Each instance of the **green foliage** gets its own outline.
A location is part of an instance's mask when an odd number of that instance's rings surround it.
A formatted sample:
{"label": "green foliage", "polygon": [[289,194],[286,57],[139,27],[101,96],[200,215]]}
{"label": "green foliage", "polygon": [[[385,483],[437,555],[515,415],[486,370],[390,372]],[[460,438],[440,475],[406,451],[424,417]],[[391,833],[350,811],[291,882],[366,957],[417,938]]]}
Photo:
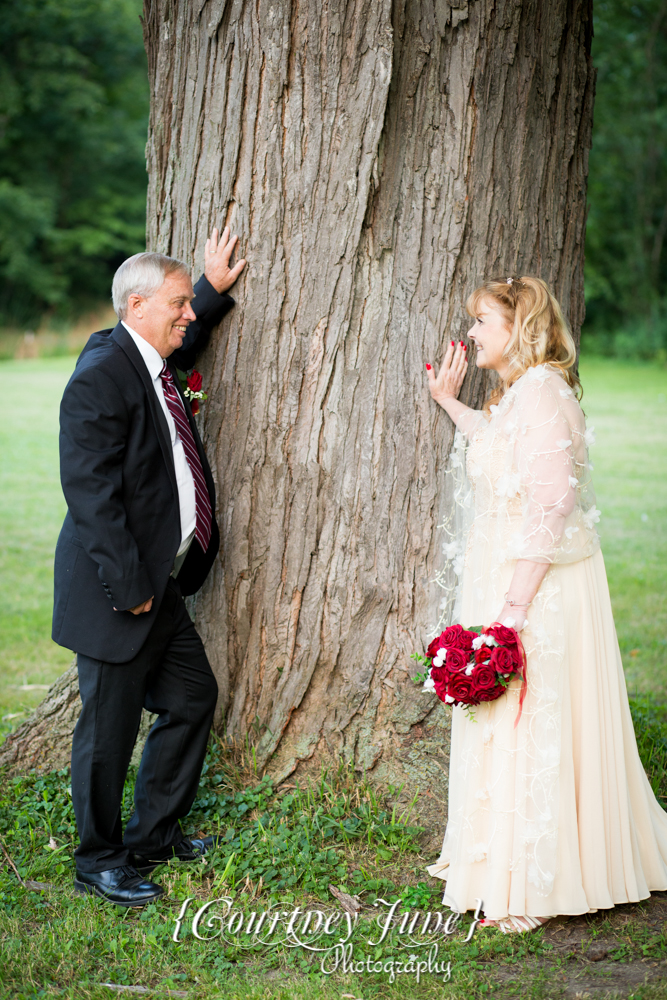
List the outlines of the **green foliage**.
{"label": "green foliage", "polygon": [[594,6],[593,60],[598,70],[592,152],[590,156],[589,189],[590,206],[586,238],[586,283],[587,317],[583,341],[586,350],[626,357],[664,357],[667,346],[667,300],[664,292],[667,275],[667,12],[663,0],[597,0]]}
{"label": "green foliage", "polygon": [[[234,778],[227,747],[212,744],[191,823],[227,824],[234,834],[202,863],[172,863],[156,870],[153,877],[166,888],[164,898],[138,911],[121,911],[95,898],[76,896],[72,890],[74,829],[67,769],[40,776],[34,773],[5,781],[0,794],[0,835],[22,878],[43,884],[41,893],[22,887],[9,865],[0,867],[0,979],[8,997],[100,997],[108,995],[101,983],[139,986],[161,996],[174,989],[195,1000],[224,996],[239,1000],[271,997],[333,1000],[346,992],[358,997],[447,997],[467,1000],[500,990],[503,995],[558,997],[567,980],[578,986],[582,969],[576,961],[563,965],[562,948],[556,952],[544,932],[516,936],[478,930],[468,943],[469,916],[451,938],[440,937],[438,960],[452,963],[453,977],[445,989],[439,976],[425,974],[419,984],[412,975],[391,981],[387,974],[321,974],[318,954],[280,946],[268,950],[244,939],[197,941],[190,928],[193,914],[204,901],[231,896],[235,912],[260,913],[274,905],[287,913],[335,904],[328,891],[328,880],[361,898],[364,908],[354,940],[353,959],[406,961],[413,950],[396,926],[382,944],[367,944],[379,936],[373,903],[377,897],[399,905],[398,914],[412,913],[418,933],[426,912],[444,911],[441,882],[415,881],[397,888],[394,869],[366,852],[369,863],[361,865],[359,849],[381,842],[395,862],[414,849],[415,833],[346,768],[323,778],[314,788],[281,795],[266,778],[242,789]],[[661,964],[667,954],[667,940],[641,908],[592,917],[581,944],[582,955],[604,935],[612,939],[608,962],[633,963],[644,976],[646,960]],[[289,881],[309,859],[307,848],[330,854],[313,886],[301,876]],[[656,743],[666,738],[665,710],[648,704],[639,706],[641,726],[649,717]],[[279,851],[277,876],[258,882],[257,873],[273,851]],[[193,901],[175,941],[176,917],[186,899]],[[131,806],[133,773],[127,783],[123,812],[126,819]],[[546,988],[557,977],[558,992]],[[200,925],[205,938],[216,931],[211,931]],[[653,766],[665,766],[654,754]],[[522,977],[512,986],[518,967]]]}
{"label": "green foliage", "polygon": [[630,707],[640,755],[654,792],[664,808],[667,808],[667,705],[658,703],[649,695],[640,695],[630,699]]}
{"label": "green foliage", "polygon": [[140,20],[141,0],[0,0],[0,299],[0,319],[22,324],[38,319],[46,309],[65,311],[108,295],[112,270],[128,255],[143,249],[146,181],[144,155],[148,102],[148,86]]}
{"label": "green foliage", "polygon": [[71,793],[68,768],[39,775],[32,771],[29,775],[15,776],[6,786],[1,800],[3,807],[0,817],[0,830],[4,836],[10,830],[29,834],[41,831],[50,836],[56,835],[70,839],[76,836],[75,819],[71,801]]}
{"label": "green foliage", "polygon": [[401,893],[401,897],[403,904],[403,909],[408,910],[414,909],[425,910],[434,909],[434,903],[437,905],[438,898],[441,892],[437,889],[435,890],[430,886],[423,882],[419,882],[416,886],[408,886],[403,889]]}
{"label": "green foliage", "polygon": [[[298,889],[326,900],[330,897],[328,886],[333,882],[352,892],[368,892],[373,900],[379,892],[395,892],[391,879],[372,877],[362,865],[353,872],[341,849],[354,842],[362,846],[365,862],[385,863],[417,849],[416,842],[423,828],[408,825],[408,813],[399,816],[396,809],[389,809],[369,786],[343,767],[333,777],[324,773],[316,787],[278,794],[268,776],[246,789],[230,789],[226,774],[225,745],[213,742],[208,751],[197,798],[185,826],[191,831],[213,829],[224,833],[224,842],[215,853],[215,860],[224,876],[221,881],[233,888],[249,880],[281,895]],[[6,781],[0,804],[0,834],[31,843],[47,836],[70,842],[77,837],[67,769],[40,775],[33,772]],[[122,817],[126,823],[132,811],[136,769],[131,768],[125,786]]]}
{"label": "green foliage", "polygon": [[[197,798],[189,819],[190,826],[225,830],[224,843],[219,851],[227,871],[227,879],[232,886],[247,879],[256,882],[260,879],[272,891],[291,891],[298,885],[303,891],[327,899],[329,883],[345,884],[348,877],[348,864],[338,851],[339,846],[359,842],[380,862],[392,860],[396,851],[400,854],[416,849],[416,840],[423,828],[407,825],[408,814],[397,816],[397,811],[386,808],[371,787],[358,780],[342,766],[336,775],[323,774],[316,788],[294,790],[278,796],[268,776],[253,787],[236,791],[225,788],[224,744],[214,744],[210,749]],[[365,887],[370,877],[363,868],[349,875],[355,892]],[[378,891],[377,878],[372,891]]]}

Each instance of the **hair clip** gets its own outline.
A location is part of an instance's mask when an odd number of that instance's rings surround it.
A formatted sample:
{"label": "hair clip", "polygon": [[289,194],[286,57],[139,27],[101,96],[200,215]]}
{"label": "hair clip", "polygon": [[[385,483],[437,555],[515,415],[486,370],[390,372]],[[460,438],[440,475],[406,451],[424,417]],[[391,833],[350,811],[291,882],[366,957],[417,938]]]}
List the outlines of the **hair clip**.
{"label": "hair clip", "polygon": [[507,285],[512,285],[514,280],[512,277],[508,277],[506,281]]}

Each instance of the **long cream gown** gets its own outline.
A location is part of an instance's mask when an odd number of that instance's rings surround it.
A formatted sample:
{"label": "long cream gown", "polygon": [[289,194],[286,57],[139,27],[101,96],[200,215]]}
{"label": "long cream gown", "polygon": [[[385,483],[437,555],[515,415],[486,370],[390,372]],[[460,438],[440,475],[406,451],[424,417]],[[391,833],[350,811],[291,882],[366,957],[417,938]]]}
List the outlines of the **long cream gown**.
{"label": "long cream gown", "polygon": [[[518,686],[496,701],[476,707],[472,722],[461,708],[453,708],[448,819],[440,860],[428,868],[430,874],[447,880],[446,899],[455,910],[474,909],[481,898],[486,918],[578,914],[648,897],[652,890],[667,890],[667,815],[656,801],[638,755],[596,524],[599,516],[590,487],[585,420],[577,400],[557,370],[544,364],[530,369],[508,390],[489,418],[471,410],[462,418],[452,465],[467,469],[474,497],[463,565],[461,593],[455,619],[468,626],[492,623],[501,611],[517,557],[552,563],[527,615],[528,623],[522,633],[527,655],[528,689],[518,723]],[[461,431],[469,441],[466,457]]]}

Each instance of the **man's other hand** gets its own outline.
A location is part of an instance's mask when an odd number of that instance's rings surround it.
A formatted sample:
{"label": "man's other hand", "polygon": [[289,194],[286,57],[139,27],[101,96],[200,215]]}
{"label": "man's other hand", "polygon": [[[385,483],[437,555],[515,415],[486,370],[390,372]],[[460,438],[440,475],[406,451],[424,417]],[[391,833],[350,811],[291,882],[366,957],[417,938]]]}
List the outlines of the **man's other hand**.
{"label": "man's other hand", "polygon": [[239,260],[232,269],[229,265],[232,253],[238,241],[238,235],[230,236],[230,228],[226,226],[220,238],[216,227],[213,231],[211,237],[207,240],[205,248],[205,277],[216,290],[220,294],[227,291],[235,282],[244,268],[246,263],[245,259]]}
{"label": "man's other hand", "polygon": [[[130,609],[128,609],[131,614],[137,615],[148,612],[151,610],[154,597],[152,597],[144,602]],[[114,607],[114,611],[117,611],[118,609]]]}

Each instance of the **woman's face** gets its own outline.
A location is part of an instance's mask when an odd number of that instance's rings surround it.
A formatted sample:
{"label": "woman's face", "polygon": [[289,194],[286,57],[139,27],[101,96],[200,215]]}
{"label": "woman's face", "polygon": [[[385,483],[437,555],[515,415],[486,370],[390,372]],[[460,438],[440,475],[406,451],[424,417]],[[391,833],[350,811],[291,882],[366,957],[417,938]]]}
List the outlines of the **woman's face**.
{"label": "woman's face", "polygon": [[478,311],[473,325],[468,332],[468,338],[476,344],[476,365],[480,368],[496,370],[503,377],[508,367],[508,362],[503,356],[503,352],[511,336],[511,332],[507,326],[504,315],[491,299],[482,299],[478,306]]}

